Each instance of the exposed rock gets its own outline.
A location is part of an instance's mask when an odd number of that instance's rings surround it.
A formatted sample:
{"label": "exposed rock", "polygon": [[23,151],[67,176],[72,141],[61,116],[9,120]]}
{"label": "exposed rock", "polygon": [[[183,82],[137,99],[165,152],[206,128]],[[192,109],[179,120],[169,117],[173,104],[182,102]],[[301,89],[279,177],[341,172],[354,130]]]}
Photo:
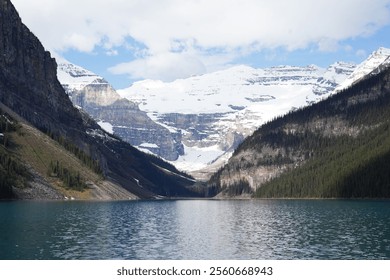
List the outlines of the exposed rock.
{"label": "exposed rock", "polygon": [[100,123],[104,123],[110,127],[110,132],[113,133],[129,143],[143,150],[149,151],[168,160],[173,161],[183,154],[183,147],[180,133],[172,133],[165,127],[156,123],[134,103],[121,97],[109,83],[101,77],[81,67],[65,61],[62,61],[58,66],[58,78],[75,106],[80,108],[89,114]]}
{"label": "exposed rock", "polygon": [[31,181],[29,182],[27,187],[23,188],[13,188],[13,192],[18,199],[27,200],[64,200],[65,196],[51,186],[49,182],[48,182],[38,173],[30,167],[28,170],[31,175]]}

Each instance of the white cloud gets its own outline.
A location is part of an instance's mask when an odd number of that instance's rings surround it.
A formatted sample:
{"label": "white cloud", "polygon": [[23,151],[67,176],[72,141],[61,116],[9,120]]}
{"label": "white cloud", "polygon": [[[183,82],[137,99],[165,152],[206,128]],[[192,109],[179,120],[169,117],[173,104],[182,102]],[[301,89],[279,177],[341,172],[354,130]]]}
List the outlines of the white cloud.
{"label": "white cloud", "polygon": [[195,56],[184,53],[172,53],[167,52],[154,55],[152,55],[137,59],[130,62],[119,64],[109,69],[113,74],[125,74],[129,75],[135,79],[141,79],[146,77],[150,79],[173,80],[179,78],[183,78],[204,73],[206,69],[205,65]]}
{"label": "white cloud", "polygon": [[363,58],[367,57],[367,52],[365,50],[361,49],[360,49],[356,51],[356,56]]}
{"label": "white cloud", "polygon": [[340,47],[340,46],[337,40],[328,38],[324,38],[324,39],[318,41],[318,49],[321,51],[337,51]]}
{"label": "white cloud", "polygon": [[107,49],[107,53],[114,54],[113,48],[129,44],[127,38],[130,37],[146,48],[141,50],[137,47],[138,59],[118,65],[111,70],[117,73],[127,73],[135,77],[173,77],[176,73],[180,76],[211,67],[218,68],[211,61],[228,63],[241,55],[264,49],[283,48],[290,51],[315,45],[320,51],[332,51],[340,47],[340,42],[347,39],[370,35],[383,26],[389,24],[390,14],[389,10],[390,0],[275,0],[271,1],[265,0],[145,0],[69,0],[65,1],[51,0],[13,0],[23,20],[43,42],[46,47],[60,53],[73,48],[83,52],[92,52],[97,45]]}

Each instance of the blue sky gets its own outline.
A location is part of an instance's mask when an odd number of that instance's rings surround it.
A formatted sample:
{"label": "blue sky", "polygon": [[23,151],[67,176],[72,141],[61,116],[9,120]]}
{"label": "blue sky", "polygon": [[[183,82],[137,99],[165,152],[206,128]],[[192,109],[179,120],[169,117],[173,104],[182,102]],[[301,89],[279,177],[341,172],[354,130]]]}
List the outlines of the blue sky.
{"label": "blue sky", "polygon": [[37,35],[47,49],[53,53],[105,77],[116,89],[128,87],[135,81],[143,79],[159,79],[167,81],[215,71],[239,64],[244,64],[259,68],[280,65],[292,65],[301,66],[311,64],[326,67],[337,61],[360,63],[371,53],[381,47],[390,47],[390,0],[234,0],[112,0],[108,1],[96,0],[12,0],[25,24]]}

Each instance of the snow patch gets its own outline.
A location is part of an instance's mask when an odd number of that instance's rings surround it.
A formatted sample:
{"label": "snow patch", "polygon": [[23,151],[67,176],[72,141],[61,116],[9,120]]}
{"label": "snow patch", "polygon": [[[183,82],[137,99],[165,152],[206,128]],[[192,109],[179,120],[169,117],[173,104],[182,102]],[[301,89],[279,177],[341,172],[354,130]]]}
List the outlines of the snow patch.
{"label": "snow patch", "polygon": [[58,80],[60,81],[63,86],[68,86],[72,90],[82,90],[86,86],[92,84],[101,84],[103,78],[97,75],[92,72],[81,67],[70,63],[63,62],[58,64],[57,73]]}
{"label": "snow patch", "polygon": [[192,147],[184,146],[185,154],[179,157],[178,160],[171,162],[173,164],[180,170],[190,171],[189,172],[198,170],[202,169],[206,167],[210,164],[217,158],[226,153],[216,145],[215,146],[200,148],[202,147]]}
{"label": "snow patch", "polygon": [[103,121],[98,121],[98,124],[102,129],[111,134],[114,134],[114,129],[113,131],[114,126],[111,123]]}
{"label": "snow patch", "polygon": [[154,148],[158,149],[159,147],[158,145],[151,143],[143,143],[138,146],[141,148]]}

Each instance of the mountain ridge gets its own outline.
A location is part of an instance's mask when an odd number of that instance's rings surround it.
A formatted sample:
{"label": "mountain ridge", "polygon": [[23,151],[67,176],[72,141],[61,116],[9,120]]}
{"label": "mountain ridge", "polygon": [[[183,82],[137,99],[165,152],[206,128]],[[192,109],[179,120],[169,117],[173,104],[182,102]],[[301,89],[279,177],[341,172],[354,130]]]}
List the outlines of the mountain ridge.
{"label": "mountain ridge", "polygon": [[184,149],[184,154],[180,155],[179,159],[171,162],[180,169],[197,174],[198,178],[207,177],[210,173],[223,164],[240,142],[262,124],[278,116],[320,100],[327,97],[355,68],[352,64],[340,62],[332,65],[326,69],[311,65],[305,67],[285,66],[279,66],[262,69],[257,69],[247,66],[238,66],[208,74],[174,81],[169,83],[147,80],[134,83],[132,87],[124,90],[118,90],[119,94],[139,105],[140,109],[147,112],[150,118],[176,133],[180,133]]}
{"label": "mountain ridge", "polygon": [[0,58],[0,102],[34,126],[55,140],[64,144],[80,155],[86,155],[92,160],[98,163],[106,179],[120,186],[141,198],[152,198],[159,195],[168,196],[186,196],[192,194],[186,187],[193,184],[192,178],[188,177],[166,162],[153,156],[142,153],[130,145],[116,138],[102,130],[94,120],[74,107],[57,78],[57,63],[45,49],[39,41],[22,22],[15,8],[9,0],[1,0],[0,5],[0,51],[3,55]]}
{"label": "mountain ridge", "polygon": [[389,116],[390,98],[390,68],[383,67],[380,72],[367,75],[349,87],[323,101],[287,114],[263,125],[237,148],[227,164],[214,174],[208,183],[210,194],[222,196],[230,196],[254,194],[259,197],[288,198],[342,198],[359,197],[381,198],[390,196],[390,182],[388,160],[390,152]]}
{"label": "mountain ridge", "polygon": [[390,65],[390,49],[382,47],[372,53],[367,59],[357,66],[354,72],[338,87],[334,90],[337,92],[347,88],[358,82],[359,80],[364,79],[367,75],[378,74],[382,70]]}

